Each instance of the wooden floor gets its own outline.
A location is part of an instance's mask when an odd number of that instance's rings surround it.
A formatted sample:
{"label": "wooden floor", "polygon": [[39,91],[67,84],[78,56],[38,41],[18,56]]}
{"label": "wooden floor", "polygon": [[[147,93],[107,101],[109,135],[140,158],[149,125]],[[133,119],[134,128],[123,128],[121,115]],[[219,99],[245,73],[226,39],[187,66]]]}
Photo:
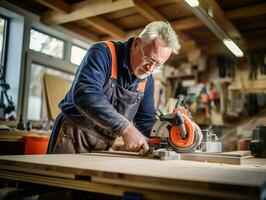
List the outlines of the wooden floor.
{"label": "wooden floor", "polygon": [[73,155],[63,154],[61,155],[31,155],[9,156],[0,156],[0,178],[20,180],[48,185],[70,188],[116,195],[121,195],[126,191],[135,191],[141,193],[147,199],[164,199],[169,198],[173,199],[177,198],[184,199],[215,199],[219,198],[230,199],[259,199],[260,192],[260,188],[266,180],[266,167],[265,159],[248,159],[241,165],[234,165],[175,160],[165,161],[148,159],[143,157],[137,158],[130,158],[106,155],[90,154],[77,154]]}

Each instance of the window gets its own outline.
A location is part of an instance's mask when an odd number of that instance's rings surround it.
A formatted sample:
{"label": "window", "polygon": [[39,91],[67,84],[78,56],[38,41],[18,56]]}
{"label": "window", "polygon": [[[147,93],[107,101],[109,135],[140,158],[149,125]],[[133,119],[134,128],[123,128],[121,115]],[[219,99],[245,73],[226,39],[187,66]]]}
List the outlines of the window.
{"label": "window", "polygon": [[84,57],[86,53],[86,50],[77,46],[73,45],[71,48],[71,62],[74,64],[79,65]]}
{"label": "window", "polygon": [[64,41],[60,40],[56,38],[40,32],[33,29],[31,29],[30,40],[30,49],[46,54],[57,58],[63,59],[64,55]]}
{"label": "window", "polygon": [[27,119],[32,120],[38,121],[42,120],[45,115],[44,100],[43,89],[43,77],[45,73],[55,76],[57,76],[64,79],[72,82],[74,79],[74,75],[62,72],[58,70],[52,69],[45,66],[40,65],[32,63],[31,68],[31,72],[30,87],[29,91],[28,108],[28,114]]}
{"label": "window", "polygon": [[[7,34],[8,20],[5,18],[0,16],[0,63],[2,67],[5,67],[5,56],[7,44]],[[4,70],[3,73],[5,73]]]}

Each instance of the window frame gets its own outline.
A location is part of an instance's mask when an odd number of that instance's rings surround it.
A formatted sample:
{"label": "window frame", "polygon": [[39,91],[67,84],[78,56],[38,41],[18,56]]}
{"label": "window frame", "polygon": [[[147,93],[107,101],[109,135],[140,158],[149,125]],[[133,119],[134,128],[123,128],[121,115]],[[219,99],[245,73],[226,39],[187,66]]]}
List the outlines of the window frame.
{"label": "window frame", "polygon": [[3,43],[2,48],[0,65],[3,67],[3,75],[2,73],[4,80],[6,76],[7,55],[8,51],[9,32],[10,20],[9,18],[5,16],[0,14],[0,18],[4,19],[5,20],[3,32]]}
{"label": "window frame", "polygon": [[[48,63],[43,62],[36,59],[31,59],[30,58],[29,63],[30,68],[29,66],[28,82],[27,86],[28,90],[27,98],[25,98],[25,101],[27,105],[27,109],[25,109],[27,114],[26,116],[25,116],[27,120],[34,123],[35,124],[40,124],[44,121],[42,121],[43,109],[42,111],[43,105],[43,93],[42,91],[41,97],[42,101],[41,102],[41,113],[40,120],[29,119],[28,116],[29,97],[31,95],[29,94],[30,88],[31,76],[32,64],[36,65],[40,65],[41,67],[58,71],[60,71],[60,72],[75,76],[75,73],[70,71],[59,68],[55,66],[53,66]],[[35,51],[36,52],[39,54],[40,52]],[[35,50],[30,49],[32,50],[30,51],[34,51]],[[46,56],[49,56],[45,54],[43,54]],[[43,85],[42,86],[43,88]]]}
{"label": "window frame", "polygon": [[73,45],[74,46],[84,50],[85,52],[85,56],[86,54],[88,50],[89,49],[86,49],[80,46],[75,44],[76,43],[72,43],[70,49],[70,63],[71,63],[75,65],[77,65],[75,63],[71,62],[72,50]]}
{"label": "window frame", "polygon": [[37,52],[41,54],[45,54],[44,55],[52,57],[56,59],[65,60],[66,58],[66,50],[67,42],[63,39],[59,37],[52,34],[46,32],[40,29],[36,28],[32,26],[30,30],[30,39],[31,37],[31,30],[33,30],[48,36],[59,40],[63,42],[63,54],[62,58],[57,57],[43,53],[44,52],[37,51],[33,49],[30,48],[30,41],[29,44],[29,49],[33,51]]}

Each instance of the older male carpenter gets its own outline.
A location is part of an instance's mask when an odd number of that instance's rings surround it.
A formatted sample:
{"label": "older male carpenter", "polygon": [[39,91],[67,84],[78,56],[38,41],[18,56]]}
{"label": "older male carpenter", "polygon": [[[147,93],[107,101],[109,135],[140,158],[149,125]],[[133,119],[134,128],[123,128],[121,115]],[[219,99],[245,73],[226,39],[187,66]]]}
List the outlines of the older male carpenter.
{"label": "older male carpenter", "polygon": [[140,34],[134,38],[130,38],[124,43],[111,41],[95,43],[88,51],[81,63],[77,71],[73,84],[63,100],[59,104],[61,111],[55,122],[49,144],[48,153],[80,153],[89,152],[93,150],[106,150],[111,147],[116,137],[122,136],[125,146],[128,150],[138,152],[138,151],[147,152],[149,148],[144,136],[148,137],[152,126],[155,122],[154,93],[154,82],[151,74],[155,71],[162,68],[164,64],[170,56],[172,52],[177,53],[179,46],[178,40],[175,32],[168,22],[157,21],[148,24]]}

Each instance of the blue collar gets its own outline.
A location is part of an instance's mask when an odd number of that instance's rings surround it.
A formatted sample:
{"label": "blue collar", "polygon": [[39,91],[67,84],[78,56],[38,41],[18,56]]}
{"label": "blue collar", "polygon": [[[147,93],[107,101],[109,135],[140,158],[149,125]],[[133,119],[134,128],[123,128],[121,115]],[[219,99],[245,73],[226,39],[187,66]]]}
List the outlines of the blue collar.
{"label": "blue collar", "polygon": [[131,72],[130,61],[130,51],[134,38],[130,38],[123,44],[125,44],[124,47],[124,52],[125,58],[123,63],[123,67],[124,67],[130,70]]}

